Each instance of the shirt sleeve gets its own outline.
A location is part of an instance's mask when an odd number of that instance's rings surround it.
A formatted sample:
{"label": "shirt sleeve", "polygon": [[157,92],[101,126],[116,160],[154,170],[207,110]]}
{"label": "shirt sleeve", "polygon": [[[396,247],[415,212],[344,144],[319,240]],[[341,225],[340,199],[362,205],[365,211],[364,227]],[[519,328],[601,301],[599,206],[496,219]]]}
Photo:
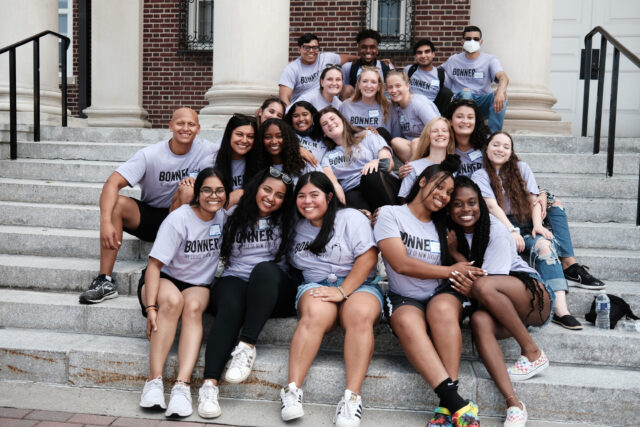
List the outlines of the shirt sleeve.
{"label": "shirt sleeve", "polygon": [[416,172],[414,167],[406,177],[402,180],[400,189],[398,195],[400,197],[406,198],[409,194],[412,187],[417,177]]}
{"label": "shirt sleeve", "polygon": [[422,97],[418,109],[420,116],[421,121],[426,124],[430,122],[433,119],[440,116],[440,113],[435,104],[426,97]]}
{"label": "shirt sleeve", "polygon": [[119,174],[124,177],[131,187],[133,187],[144,177],[146,170],[146,157],[143,149],[137,152],[127,161],[116,169]]}
{"label": "shirt sleeve", "polygon": [[324,63],[327,64],[332,64],[341,65],[341,58],[339,54],[332,52],[324,52],[323,54],[325,57]]}
{"label": "shirt sleeve", "polygon": [[363,254],[371,248],[376,247],[376,243],[373,234],[370,222],[363,214],[357,211],[353,211],[348,214],[345,219],[348,221],[348,226],[345,228],[349,246],[351,248],[354,258],[356,258]]}
{"label": "shirt sleeve", "polygon": [[294,69],[294,62],[290,62],[284,69],[280,79],[279,84],[293,89],[295,88],[297,81],[297,75]]}
{"label": "shirt sleeve", "polygon": [[170,263],[182,246],[184,237],[178,230],[175,223],[178,215],[170,215],[162,222],[151,250],[148,256],[154,258],[166,265],[170,264]]}
{"label": "shirt sleeve", "polygon": [[539,189],[532,171],[528,164],[524,162],[519,162],[518,165],[524,181],[525,181],[526,186],[529,193],[537,195],[539,194]]}
{"label": "shirt sleeve", "polygon": [[381,136],[373,133],[369,131],[364,131],[367,133],[366,140],[367,138],[367,143],[373,152],[375,156],[374,158],[378,158],[378,154],[381,150],[386,149],[392,154],[394,153],[391,148]]}
{"label": "shirt sleeve", "polygon": [[504,71],[502,66],[500,62],[497,57],[493,56],[490,61],[489,64],[489,70],[491,77],[491,81],[495,81],[496,77],[496,74],[501,71]]}
{"label": "shirt sleeve", "polygon": [[489,176],[484,169],[479,169],[471,175],[471,179],[477,184],[480,189],[482,193],[482,198],[488,198],[495,199],[496,197],[492,188],[490,184]]}
{"label": "shirt sleeve", "polygon": [[396,219],[393,213],[392,207],[388,206],[382,206],[379,211],[377,220],[374,229],[374,236],[377,243],[388,238],[401,238],[400,231],[397,224]]}
{"label": "shirt sleeve", "polygon": [[510,240],[514,240],[508,235],[500,234],[496,236],[491,236],[490,241],[485,252],[482,268],[486,270],[490,274],[498,274],[505,275],[509,274],[511,266]]}
{"label": "shirt sleeve", "polygon": [[350,81],[349,81],[352,64],[351,62],[346,62],[342,67],[343,81],[343,85],[350,85]]}

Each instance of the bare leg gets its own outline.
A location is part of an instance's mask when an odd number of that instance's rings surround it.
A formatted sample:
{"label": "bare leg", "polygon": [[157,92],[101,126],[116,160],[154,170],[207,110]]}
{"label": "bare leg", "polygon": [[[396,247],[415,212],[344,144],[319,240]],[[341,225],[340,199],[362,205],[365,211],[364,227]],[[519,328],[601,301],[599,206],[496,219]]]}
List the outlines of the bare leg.
{"label": "bare leg", "polygon": [[340,322],[345,330],[344,352],[346,379],[346,388],[359,395],[373,353],[374,343],[373,325],[380,318],[381,308],[378,299],[372,294],[365,292],[359,292],[351,295],[348,300],[343,303],[340,309]]}
{"label": "bare leg", "polygon": [[[123,227],[130,229],[136,229],[140,223],[140,212],[137,203],[131,198],[124,196],[118,196],[116,204],[112,213],[112,223],[118,234],[120,242],[122,241]],[[100,249],[100,269],[99,274],[112,275],[114,265],[117,257],[118,249],[110,249],[104,248],[101,244]]]}
{"label": "bare leg", "polygon": [[454,381],[458,379],[459,368],[462,348],[462,334],[459,324],[462,311],[462,305],[459,299],[451,294],[442,293],[432,298],[427,307],[426,313],[433,343],[438,353],[441,360],[445,367],[449,377]]}
{"label": "bare leg", "polygon": [[181,318],[182,322],[178,352],[179,367],[176,379],[186,382],[190,382],[191,376],[200,351],[202,340],[203,331],[202,324],[202,318],[204,311],[209,304],[209,287],[199,286],[186,289],[182,292],[184,301],[183,309]]}
{"label": "bare leg", "polygon": [[403,163],[409,161],[411,154],[412,147],[411,146],[411,141],[400,137],[396,137],[391,140],[391,145],[394,153]]}

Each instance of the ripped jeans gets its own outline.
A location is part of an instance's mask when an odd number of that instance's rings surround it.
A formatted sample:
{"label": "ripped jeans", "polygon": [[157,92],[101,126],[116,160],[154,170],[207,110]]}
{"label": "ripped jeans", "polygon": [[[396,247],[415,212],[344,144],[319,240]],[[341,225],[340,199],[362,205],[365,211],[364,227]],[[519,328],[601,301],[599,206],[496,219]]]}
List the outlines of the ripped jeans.
{"label": "ripped jeans", "polygon": [[[520,227],[520,232],[524,240],[525,246],[524,254],[529,254],[529,262],[540,275],[542,279],[554,292],[561,291],[568,292],[568,286],[559,257],[559,245],[556,238],[549,240],[538,234],[535,238],[531,236],[532,224],[519,224],[515,217],[509,215],[509,219],[513,225]],[[548,246],[543,242],[537,243],[541,241],[545,241],[549,242]],[[568,235],[568,224],[565,229]],[[570,256],[562,254],[561,256]],[[559,207],[559,211],[563,212]]]}
{"label": "ripped jeans", "polygon": [[547,214],[543,224],[550,226],[556,242],[557,248],[557,253],[559,257],[574,257],[574,250],[570,234],[568,222],[564,207],[556,206],[552,206],[547,209]]}

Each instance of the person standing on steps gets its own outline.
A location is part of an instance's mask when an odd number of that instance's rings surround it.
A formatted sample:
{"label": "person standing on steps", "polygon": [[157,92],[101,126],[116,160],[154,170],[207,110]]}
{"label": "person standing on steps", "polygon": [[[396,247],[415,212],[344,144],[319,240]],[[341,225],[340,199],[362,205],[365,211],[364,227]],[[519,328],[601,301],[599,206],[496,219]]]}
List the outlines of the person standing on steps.
{"label": "person standing on steps", "polygon": [[[504,119],[508,103],[506,93],[509,80],[498,59],[494,56],[486,53],[480,52],[480,48],[483,42],[481,29],[476,26],[467,26],[463,31],[463,46],[464,52],[452,55],[442,66],[446,73],[446,81],[456,98],[471,99],[477,102],[484,116],[488,118],[488,125],[492,132],[502,129]],[[494,95],[491,85],[496,80],[498,85]]]}
{"label": "person standing on steps", "polygon": [[[204,139],[196,138],[200,131],[197,112],[189,108],[180,108],[174,112],[169,123],[169,128],[173,135],[169,140],[162,141],[142,149],[112,173],[103,186],[100,198],[100,262],[99,275],[94,278],[88,290],[82,293],[79,298],[80,304],[92,304],[117,297],[117,286],[112,274],[118,251],[122,244],[123,230],[145,241],[154,241],[160,225],[170,211],[190,201],[193,194],[193,182],[199,171],[213,164],[217,151],[216,145]],[[133,187],[138,184],[142,190],[140,200],[118,194],[120,190],[127,186]]]}

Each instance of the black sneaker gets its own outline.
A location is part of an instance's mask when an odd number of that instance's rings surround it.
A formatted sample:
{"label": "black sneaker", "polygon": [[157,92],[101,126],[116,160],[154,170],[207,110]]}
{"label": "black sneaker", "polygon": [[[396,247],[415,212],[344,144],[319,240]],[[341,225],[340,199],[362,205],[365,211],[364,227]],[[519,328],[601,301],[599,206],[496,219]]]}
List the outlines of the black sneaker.
{"label": "black sneaker", "polygon": [[116,282],[106,279],[106,275],[102,274],[94,278],[88,290],[82,293],[79,298],[79,302],[82,304],[93,304],[101,302],[107,299],[116,298],[118,295]]}
{"label": "black sneaker", "polygon": [[606,284],[594,277],[587,271],[590,268],[576,263],[563,270],[565,278],[569,281],[568,285],[586,289],[597,290],[604,289]]}
{"label": "black sneaker", "polygon": [[572,315],[568,314],[560,317],[555,314],[553,314],[552,322],[557,324],[567,329],[574,330],[582,330],[583,328],[582,324],[576,319]]}

